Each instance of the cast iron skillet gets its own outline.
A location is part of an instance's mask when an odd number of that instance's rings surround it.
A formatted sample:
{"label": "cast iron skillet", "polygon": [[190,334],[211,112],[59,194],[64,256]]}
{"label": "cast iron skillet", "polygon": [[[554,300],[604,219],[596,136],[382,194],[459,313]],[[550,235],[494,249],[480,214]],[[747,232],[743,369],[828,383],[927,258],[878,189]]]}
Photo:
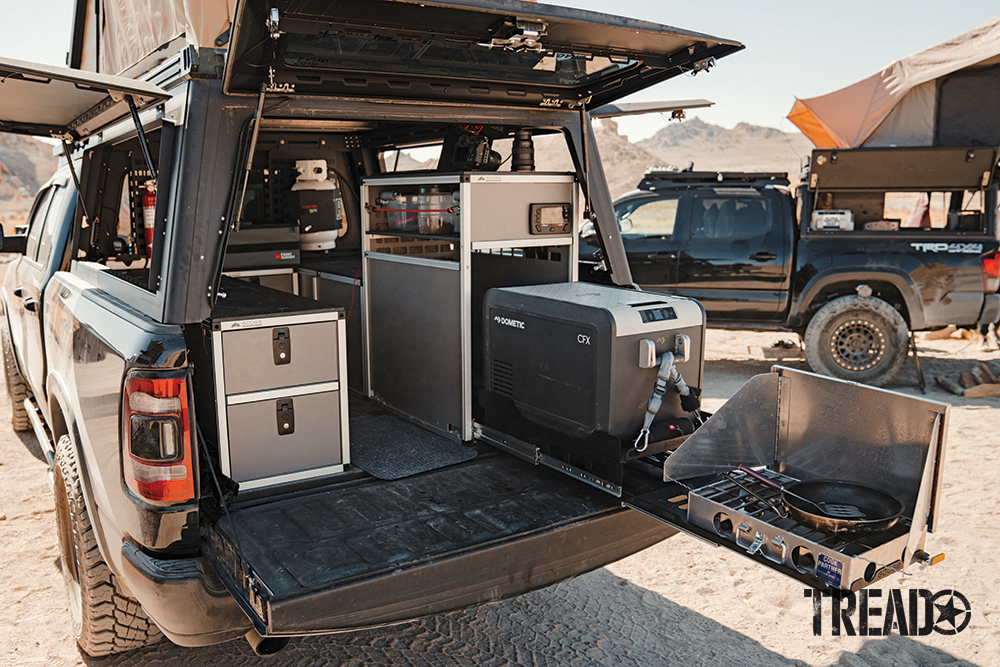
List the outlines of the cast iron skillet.
{"label": "cast iron skillet", "polygon": [[741,471],[781,491],[781,501],[790,516],[808,527],[825,533],[847,536],[857,536],[887,530],[898,522],[903,510],[901,499],[892,494],[863,484],[838,480],[808,480],[795,482],[784,487],[748,468],[740,466]]}

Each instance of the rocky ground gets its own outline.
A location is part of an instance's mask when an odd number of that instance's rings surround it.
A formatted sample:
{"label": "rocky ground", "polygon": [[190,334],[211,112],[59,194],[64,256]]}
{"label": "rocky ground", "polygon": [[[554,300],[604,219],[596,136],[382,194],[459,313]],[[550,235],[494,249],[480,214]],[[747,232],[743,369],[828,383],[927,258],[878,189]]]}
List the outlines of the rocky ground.
{"label": "rocky ground", "polygon": [[[968,598],[972,614],[967,628],[955,635],[831,637],[826,617],[822,636],[813,636],[812,601],[804,597],[804,585],[681,534],[609,567],[517,599],[380,630],[297,640],[273,659],[256,658],[243,640],[204,649],[183,649],[168,643],[100,661],[81,655],[69,634],[52,509],[42,454],[32,434],[14,434],[5,421],[0,430],[0,576],[7,592],[0,598],[0,664],[61,666],[267,665],[274,667],[317,665],[581,665],[695,665],[887,667],[991,666],[1000,664],[1000,646],[997,641],[1000,616],[1000,534],[994,522],[1000,519],[1000,398],[968,400],[929,387],[927,397],[952,403],[940,531],[930,536],[930,550],[946,552],[946,561],[933,567],[911,567],[905,575],[891,577],[874,586],[888,596],[890,589],[958,590]],[[710,331],[707,348],[705,391],[707,409],[716,409],[753,374],[767,371],[771,363],[752,359],[747,347],[770,346],[780,334]],[[956,376],[979,358],[1000,372],[1000,352],[983,353],[962,339],[920,341],[924,373]],[[910,365],[889,389],[920,396]],[[804,369],[803,361],[787,363]]]}

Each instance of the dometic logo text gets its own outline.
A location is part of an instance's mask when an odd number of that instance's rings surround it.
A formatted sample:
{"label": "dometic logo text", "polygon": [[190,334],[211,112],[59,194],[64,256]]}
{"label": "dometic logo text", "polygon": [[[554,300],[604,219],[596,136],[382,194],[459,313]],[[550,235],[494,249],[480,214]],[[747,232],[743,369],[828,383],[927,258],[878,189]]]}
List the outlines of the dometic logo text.
{"label": "dometic logo text", "polygon": [[983,250],[983,244],[979,243],[911,243],[910,245],[917,250],[924,252],[956,254],[981,254]]}
{"label": "dometic logo text", "polygon": [[494,321],[499,324],[519,329],[524,329],[526,324],[522,321],[511,319],[497,315],[494,317]]}
{"label": "dometic logo text", "polygon": [[[820,637],[828,626],[831,636],[876,636],[889,635],[894,631],[903,636],[925,636],[933,632],[946,635],[954,635],[964,630],[970,623],[971,609],[968,599],[958,591],[947,589],[936,593],[924,589],[898,590],[863,589],[857,593],[842,593],[836,591],[805,589],[805,597],[811,597],[813,602],[813,634]],[[826,626],[824,619],[829,614],[830,625]]]}

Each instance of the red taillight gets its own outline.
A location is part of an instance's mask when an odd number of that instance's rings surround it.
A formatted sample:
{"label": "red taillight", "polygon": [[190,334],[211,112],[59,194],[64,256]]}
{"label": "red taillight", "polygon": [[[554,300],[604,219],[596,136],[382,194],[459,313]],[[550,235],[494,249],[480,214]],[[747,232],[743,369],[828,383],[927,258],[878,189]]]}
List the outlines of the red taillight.
{"label": "red taillight", "polygon": [[1000,252],[997,252],[991,257],[982,258],[984,288],[985,293],[992,293],[1000,290]]}
{"label": "red taillight", "polygon": [[155,504],[173,504],[194,500],[194,480],[186,375],[181,372],[156,373],[145,371],[134,371],[125,378],[123,400],[122,429],[124,479],[129,489],[143,500]]}

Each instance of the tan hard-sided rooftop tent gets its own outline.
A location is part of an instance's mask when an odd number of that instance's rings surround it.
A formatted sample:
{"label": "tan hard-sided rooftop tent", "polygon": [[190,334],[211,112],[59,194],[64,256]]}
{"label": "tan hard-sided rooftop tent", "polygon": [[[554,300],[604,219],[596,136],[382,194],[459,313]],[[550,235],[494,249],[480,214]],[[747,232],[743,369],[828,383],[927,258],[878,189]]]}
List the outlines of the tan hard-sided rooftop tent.
{"label": "tan hard-sided rooftop tent", "polygon": [[893,62],[868,78],[823,96],[797,100],[787,117],[819,148],[917,146],[1000,145],[1000,20],[999,16],[971,30],[923,51]]}

